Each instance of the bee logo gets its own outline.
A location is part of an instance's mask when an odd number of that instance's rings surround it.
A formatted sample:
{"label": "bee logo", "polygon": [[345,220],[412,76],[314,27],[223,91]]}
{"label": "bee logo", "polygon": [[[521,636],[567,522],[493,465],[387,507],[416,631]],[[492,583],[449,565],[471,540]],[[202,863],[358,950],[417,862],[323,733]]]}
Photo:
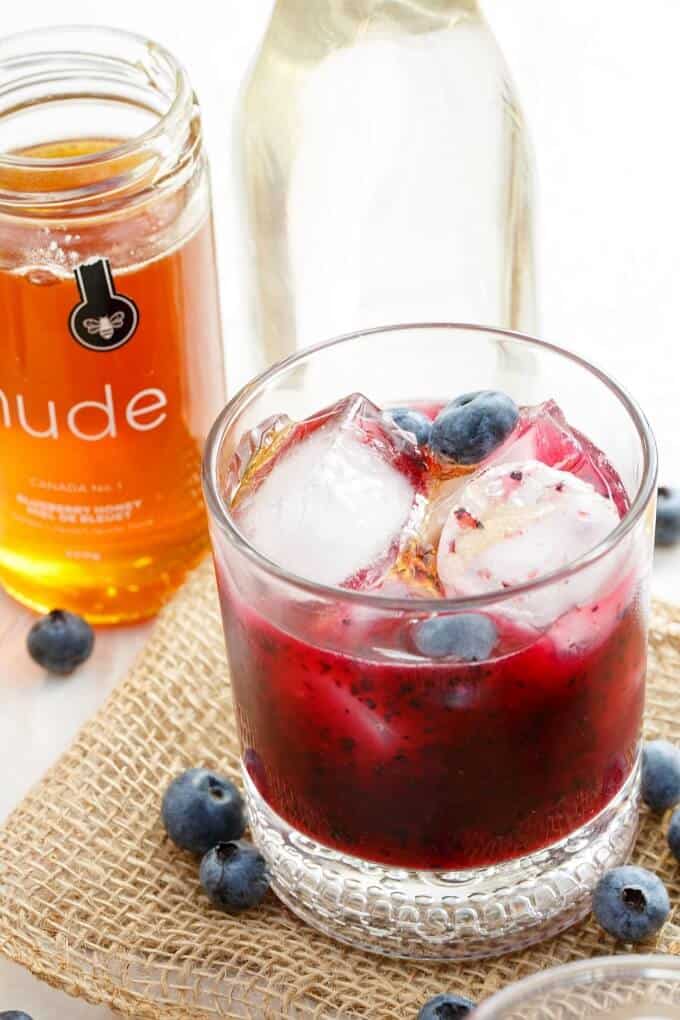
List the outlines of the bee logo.
{"label": "bee logo", "polygon": [[116,291],[109,262],[105,259],[99,258],[82,264],[76,268],[75,275],[81,298],[80,302],[72,311],[69,318],[70,333],[80,345],[94,351],[110,351],[121,347],[131,339],[137,328],[139,317],[138,310],[134,302]]}
{"label": "bee logo", "polygon": [[103,339],[107,341],[112,339],[116,330],[124,325],[125,316],[122,310],[112,313],[111,317],[103,316],[96,318],[84,318],[83,323],[89,335],[97,334]]}

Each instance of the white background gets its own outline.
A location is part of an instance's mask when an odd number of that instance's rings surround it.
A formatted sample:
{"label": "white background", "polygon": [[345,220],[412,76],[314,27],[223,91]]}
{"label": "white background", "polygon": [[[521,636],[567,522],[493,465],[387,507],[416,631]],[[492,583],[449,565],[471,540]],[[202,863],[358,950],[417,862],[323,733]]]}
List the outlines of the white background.
{"label": "white background", "polygon": [[[680,483],[679,381],[680,271],[680,148],[678,141],[680,86],[680,2],[671,0],[481,0],[515,78],[534,141],[538,174],[540,301],[542,335],[592,357],[628,386],[646,409],[660,440],[662,480]],[[99,0],[35,0],[22,4],[3,2],[0,23],[2,33],[53,24],[57,12],[61,23],[108,23],[150,35],[167,45],[186,64],[203,106],[206,139],[212,161],[227,357],[235,367],[246,314],[240,253],[233,225],[234,201],[230,174],[232,114],[239,84],[264,30],[273,0],[120,0],[105,5]],[[104,695],[90,672],[51,696],[50,711],[33,701],[33,741],[43,747],[43,756],[24,763],[11,756],[20,744],[5,741],[0,719],[0,773],[17,779],[0,797],[0,817]],[[67,1000],[11,966],[0,963],[0,1009],[26,1009],[37,1020],[75,1020],[111,1015]],[[657,556],[655,591],[680,601],[680,552]],[[100,642],[109,662],[127,658],[109,635]],[[0,691],[8,667],[4,631],[0,625]],[[49,718],[60,736],[52,744],[46,731],[34,734]],[[1,713],[10,701],[0,697]],[[230,386],[243,381],[232,376]]]}

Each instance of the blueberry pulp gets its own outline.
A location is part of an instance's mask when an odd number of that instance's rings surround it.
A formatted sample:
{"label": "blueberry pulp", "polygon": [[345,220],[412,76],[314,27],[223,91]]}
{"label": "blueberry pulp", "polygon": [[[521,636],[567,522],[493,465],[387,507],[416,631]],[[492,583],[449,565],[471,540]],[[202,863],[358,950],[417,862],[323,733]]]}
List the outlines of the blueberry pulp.
{"label": "blueberry pulp", "polygon": [[644,802],[655,811],[662,812],[680,803],[680,750],[668,741],[662,740],[646,742],[643,751],[642,762],[641,791]]}
{"label": "blueberry pulp", "polygon": [[30,655],[36,663],[50,672],[59,675],[68,675],[89,658],[94,647],[94,633],[90,625],[82,618],[66,611],[57,609],[52,611],[34,624],[28,634],[27,647]]}
{"label": "blueberry pulp", "polygon": [[414,630],[413,639],[416,649],[421,655],[431,658],[455,658],[465,662],[481,661],[488,657],[496,643],[498,638],[497,628],[489,617],[476,613],[460,613],[452,616],[439,616],[420,622]]}
{"label": "blueberry pulp", "polygon": [[433,452],[445,460],[465,465],[478,464],[487,457],[508,438],[519,420],[519,409],[510,396],[498,391],[479,391],[460,396],[447,405],[439,414],[433,423],[430,442]]}
{"label": "blueberry pulp", "polygon": [[255,906],[263,899],[269,887],[270,879],[265,860],[261,854],[253,845],[237,842],[223,842],[213,848],[203,857],[200,867],[200,882],[213,904],[224,911],[232,913],[239,912]]}
{"label": "blueberry pulp", "polygon": [[429,1000],[419,1011],[417,1020],[462,1020],[474,1009],[476,1004],[466,997],[453,994],[440,994]]}
{"label": "blueberry pulp", "polygon": [[659,487],[657,494],[656,527],[655,541],[657,546],[671,546],[680,541],[680,489],[668,487]]}
{"label": "blueberry pulp", "polygon": [[594,892],[593,909],[597,921],[611,935],[623,942],[638,942],[650,937],[662,927],[670,912],[670,902],[665,886],[657,876],[644,868],[633,866],[622,866],[608,871],[600,880]]}
{"label": "blueberry pulp", "polygon": [[413,434],[418,445],[424,446],[429,444],[432,427],[432,422],[423,413],[404,407],[399,407],[390,409],[386,412],[398,427]]}
{"label": "blueberry pulp", "polygon": [[667,836],[668,845],[675,858],[680,862],[680,808],[672,814]]}
{"label": "blueberry pulp", "polygon": [[[288,606],[285,630],[274,623],[276,607],[265,602],[256,610],[230,597],[225,619],[244,760],[254,786],[278,815],[311,838],[344,853],[402,867],[445,869],[476,867],[527,854],[574,831],[604,808],[627,779],[637,753],[644,695],[645,633],[643,614],[631,603],[594,642],[584,642],[566,654],[549,634],[533,635],[505,621],[493,659],[476,662],[416,655],[410,628],[409,655],[371,657],[366,649],[402,648],[404,620],[392,618],[349,627],[343,613],[311,617],[306,604]],[[626,584],[601,603],[594,619],[629,602]]]}
{"label": "blueberry pulp", "polygon": [[204,768],[192,768],[181,774],[168,787],[162,801],[162,819],[169,836],[177,846],[195,853],[204,854],[219,843],[240,839],[245,829],[245,818],[243,800],[239,791],[231,781]]}

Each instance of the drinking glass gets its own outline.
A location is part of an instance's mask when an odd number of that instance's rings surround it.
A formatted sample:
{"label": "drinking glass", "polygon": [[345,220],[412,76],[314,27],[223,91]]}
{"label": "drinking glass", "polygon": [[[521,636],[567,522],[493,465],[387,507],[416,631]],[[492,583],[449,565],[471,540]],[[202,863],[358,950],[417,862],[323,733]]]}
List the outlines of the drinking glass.
{"label": "drinking glass", "polygon": [[[229,403],[212,430],[204,462],[204,479],[253,837],[271,864],[274,890],[293,911],[330,935],[367,949],[404,957],[472,957],[512,950],[557,932],[585,915],[598,877],[628,856],[636,830],[656,467],[655,447],[648,425],[634,401],[599,369],[553,345],[513,333],[479,326],[434,324],[393,327],[349,335],[297,354],[251,382]],[[325,586],[275,565],[246,540],[229,510],[235,480],[250,450],[248,432],[275,414],[301,419],[357,389],[380,406],[444,402],[454,394],[482,388],[506,389],[520,405],[554,397],[570,421],[606,453],[630,495],[631,507],[607,538],[573,564],[521,586],[462,599],[407,599]],[[479,662],[442,661],[414,653],[407,637],[425,619],[472,609],[500,621],[528,620],[501,654]],[[536,368],[529,377],[519,369],[528,354]],[[519,357],[499,358],[499,347]]]}
{"label": "drinking glass", "polygon": [[680,961],[667,954],[612,956],[580,961],[540,972],[507,987],[480,1005],[474,1013],[475,1020],[571,1020],[576,1017],[586,1020],[680,1020]]}

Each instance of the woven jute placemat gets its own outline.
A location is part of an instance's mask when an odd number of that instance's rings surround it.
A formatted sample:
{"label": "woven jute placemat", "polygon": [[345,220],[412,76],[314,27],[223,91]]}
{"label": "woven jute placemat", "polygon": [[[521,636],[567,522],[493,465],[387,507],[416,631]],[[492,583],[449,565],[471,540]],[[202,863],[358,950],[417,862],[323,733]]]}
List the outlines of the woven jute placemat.
{"label": "woven jute placemat", "polygon": [[[182,768],[201,763],[238,777],[237,741],[212,567],[205,563],[163,614],[139,663],[63,757],[17,809],[0,832],[0,951],[54,986],[130,1017],[177,1020],[217,1017],[388,1020],[415,1017],[422,1002],[440,990],[459,991],[478,999],[536,970],[575,959],[622,950],[590,921],[547,943],[504,958],[460,964],[405,963],[354,951],[313,932],[270,896],[262,907],[237,918],[213,911],[198,885],[196,861],[169,844],[159,820],[159,802],[166,784]],[[651,634],[647,732],[680,741],[680,609],[656,603]],[[657,871],[667,883],[673,904],[680,903],[680,867],[669,854],[660,821],[645,814],[635,854],[636,861]],[[680,954],[680,930],[672,917],[652,950]]]}

